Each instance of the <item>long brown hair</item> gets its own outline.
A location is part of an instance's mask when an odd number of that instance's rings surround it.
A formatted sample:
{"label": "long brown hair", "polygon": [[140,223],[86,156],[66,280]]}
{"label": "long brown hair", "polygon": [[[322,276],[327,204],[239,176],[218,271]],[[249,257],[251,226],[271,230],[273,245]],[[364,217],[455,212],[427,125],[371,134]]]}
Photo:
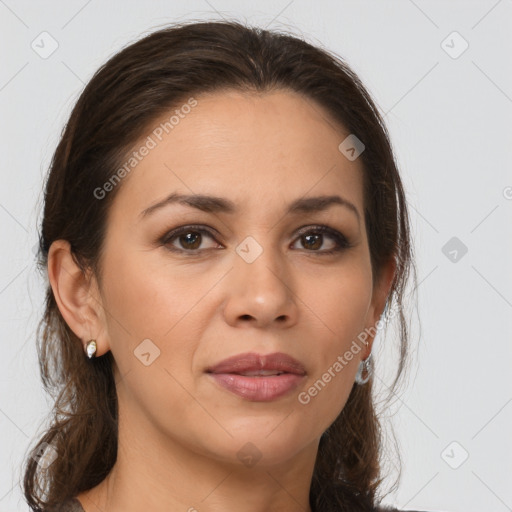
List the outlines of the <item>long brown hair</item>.
{"label": "long brown hair", "polygon": [[[365,217],[374,280],[378,278],[385,264],[394,258],[396,271],[385,310],[394,307],[399,324],[399,362],[390,393],[396,388],[404,371],[409,342],[409,332],[402,307],[405,286],[413,264],[407,203],[385,124],[375,104],[357,76],[342,59],[287,33],[265,30],[231,22],[190,22],[160,29],[128,46],[108,60],[94,75],[81,94],[71,113],[53,157],[45,187],[44,209],[40,233],[39,262],[44,273],[50,244],[59,238],[69,241],[75,259],[84,271],[93,270],[100,279],[100,259],[108,211],[122,182],[100,200],[95,199],[94,191],[106,183],[153,121],[195,94],[230,89],[252,91],[291,90],[322,107],[339,123],[364,143],[366,149],[360,156],[363,166]],[[117,457],[117,399],[111,351],[89,362],[84,356],[82,343],[61,317],[52,290],[48,285],[44,315],[39,325],[37,345],[43,384],[55,401],[47,429],[37,443],[37,447],[51,445],[59,456],[46,469],[32,457],[27,457],[24,478],[24,495],[32,510],[44,511],[99,484],[109,473]],[[382,432],[372,393],[373,378],[365,385],[354,385],[345,407],[320,441],[310,492],[310,504],[314,512],[371,510],[379,498],[378,489],[382,482],[381,468]]]}

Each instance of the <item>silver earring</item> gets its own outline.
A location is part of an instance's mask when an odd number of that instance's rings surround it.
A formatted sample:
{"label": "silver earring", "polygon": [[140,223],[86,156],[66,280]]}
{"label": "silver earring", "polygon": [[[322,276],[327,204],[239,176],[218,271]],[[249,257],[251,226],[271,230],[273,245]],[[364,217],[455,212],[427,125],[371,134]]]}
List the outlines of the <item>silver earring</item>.
{"label": "silver earring", "polygon": [[95,355],[97,348],[96,341],[94,340],[90,340],[86,345],[85,350],[86,354],[89,359],[92,359]]}
{"label": "silver earring", "polygon": [[366,384],[369,380],[372,373],[372,354],[370,354],[365,361],[361,361],[357,372],[355,378],[356,383],[360,385]]}

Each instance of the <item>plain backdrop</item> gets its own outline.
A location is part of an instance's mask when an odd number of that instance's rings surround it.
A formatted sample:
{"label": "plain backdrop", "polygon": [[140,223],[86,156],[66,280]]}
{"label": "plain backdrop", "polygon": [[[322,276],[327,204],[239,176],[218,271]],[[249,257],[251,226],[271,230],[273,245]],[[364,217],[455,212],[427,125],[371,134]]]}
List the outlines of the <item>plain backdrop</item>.
{"label": "plain backdrop", "polygon": [[[22,461],[40,428],[51,403],[42,391],[36,357],[34,332],[42,310],[44,283],[35,266],[33,253],[40,214],[42,182],[61,130],[83,86],[102,63],[123,46],[162,25],[176,21],[231,18],[272,29],[288,30],[343,57],[362,79],[384,115],[408,193],[418,270],[417,313],[412,317],[411,331],[415,348],[407,387],[395,398],[389,422],[393,424],[403,461],[401,484],[384,501],[404,508],[458,512],[504,512],[512,509],[512,320],[512,144],[510,127],[512,119],[512,0],[452,1],[403,0],[389,1],[346,1],[268,0],[258,2],[218,0],[158,1],[108,1],[91,0],[45,1],[0,0],[0,157],[0,349],[0,512],[28,511],[19,488]],[[394,355],[385,348],[393,346],[393,332],[388,332],[385,345],[378,335],[376,350],[381,385],[384,390]],[[389,444],[389,464],[394,465],[394,444]]]}

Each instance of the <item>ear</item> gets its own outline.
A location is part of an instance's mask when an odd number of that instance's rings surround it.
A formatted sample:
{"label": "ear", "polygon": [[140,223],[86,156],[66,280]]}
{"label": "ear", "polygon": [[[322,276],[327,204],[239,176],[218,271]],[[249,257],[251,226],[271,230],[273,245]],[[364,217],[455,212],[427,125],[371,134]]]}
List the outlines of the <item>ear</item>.
{"label": "ear", "polygon": [[74,260],[69,242],[62,240],[52,242],[48,256],[48,276],[59,311],[69,327],[81,341],[85,353],[85,345],[91,339],[95,339],[97,344],[96,356],[102,355],[110,349],[108,339],[103,305],[95,277],[89,272],[84,272]]}
{"label": "ear", "polygon": [[379,320],[384,310],[386,303],[396,271],[396,262],[394,258],[392,258],[382,267],[379,279],[374,282],[372,299],[370,308],[368,313],[368,317],[367,331],[369,334],[367,338],[368,344],[366,354],[362,357],[365,359],[371,352],[376,333],[375,325]]}

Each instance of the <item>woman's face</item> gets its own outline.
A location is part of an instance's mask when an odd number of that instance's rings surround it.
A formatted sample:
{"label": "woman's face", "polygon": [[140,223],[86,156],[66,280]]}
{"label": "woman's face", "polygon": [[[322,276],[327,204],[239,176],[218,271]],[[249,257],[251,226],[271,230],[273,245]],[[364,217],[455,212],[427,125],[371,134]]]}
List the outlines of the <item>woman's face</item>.
{"label": "woman's face", "polygon": [[[227,92],[196,96],[196,106],[180,110],[179,121],[163,130],[162,125],[175,111],[155,123],[135,149],[141,160],[116,186],[120,188],[110,210],[103,254],[100,300],[105,312],[98,337],[98,356],[111,349],[116,362],[121,422],[123,418],[140,432],[220,460],[239,462],[244,455],[255,456],[261,465],[280,463],[316,443],[343,408],[352,388],[357,367],[370,351],[360,341],[356,352],[353,342],[379,319],[388,289],[374,287],[364,217],[361,159],[350,161],[337,147],[350,134],[334,123],[320,106],[292,92],[278,91],[264,94]],[[248,353],[259,355],[284,353],[298,361],[305,371],[269,377],[232,375],[233,367],[214,375],[207,371],[227,358]],[[180,196],[214,196],[212,200],[175,200]],[[312,201],[339,196],[340,200]],[[353,355],[350,361],[343,355],[349,350]],[[170,231],[185,228],[174,237]]]}

